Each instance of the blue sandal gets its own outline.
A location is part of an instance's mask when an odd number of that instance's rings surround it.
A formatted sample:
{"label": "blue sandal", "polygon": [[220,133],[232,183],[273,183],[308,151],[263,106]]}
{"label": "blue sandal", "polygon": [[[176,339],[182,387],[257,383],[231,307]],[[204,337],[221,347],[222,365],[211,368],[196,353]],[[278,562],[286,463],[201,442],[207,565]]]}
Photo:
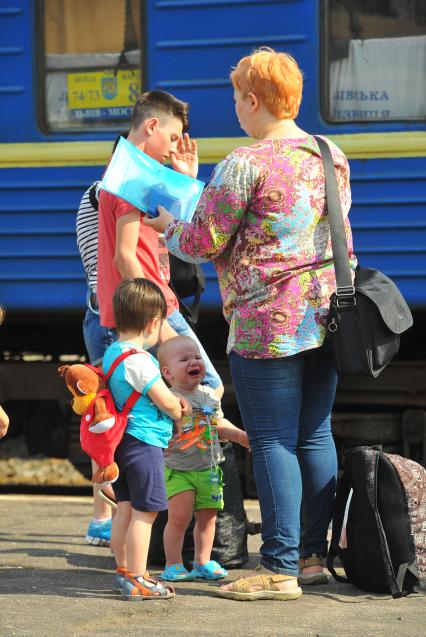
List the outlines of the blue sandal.
{"label": "blue sandal", "polygon": [[228,576],[228,572],[220,564],[213,560],[211,560],[203,565],[193,562],[193,569],[190,574],[195,578],[201,579],[214,580],[219,580],[224,578]]}
{"label": "blue sandal", "polygon": [[181,563],[177,563],[169,566],[166,565],[164,570],[159,576],[162,580],[169,581],[185,581],[194,580],[195,576],[186,569]]}

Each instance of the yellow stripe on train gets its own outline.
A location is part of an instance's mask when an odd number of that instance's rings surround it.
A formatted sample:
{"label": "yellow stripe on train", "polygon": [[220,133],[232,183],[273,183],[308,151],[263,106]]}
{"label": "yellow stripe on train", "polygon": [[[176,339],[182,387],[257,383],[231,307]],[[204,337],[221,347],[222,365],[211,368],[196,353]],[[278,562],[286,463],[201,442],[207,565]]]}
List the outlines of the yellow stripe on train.
{"label": "yellow stripe on train", "polygon": [[[74,142],[10,143],[0,145],[0,168],[105,165],[112,150],[112,141],[80,141]],[[346,154],[349,159],[362,159],[385,158],[416,157],[426,156],[426,131],[394,132],[328,135]],[[200,163],[207,164],[216,164],[236,147],[250,145],[255,140],[245,137],[233,138],[203,138],[197,139]]]}

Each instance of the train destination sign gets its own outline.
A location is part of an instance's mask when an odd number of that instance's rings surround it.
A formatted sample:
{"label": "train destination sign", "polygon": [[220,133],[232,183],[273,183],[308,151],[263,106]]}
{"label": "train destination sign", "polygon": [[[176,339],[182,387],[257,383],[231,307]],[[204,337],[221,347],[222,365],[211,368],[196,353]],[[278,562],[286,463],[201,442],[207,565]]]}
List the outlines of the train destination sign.
{"label": "train destination sign", "polygon": [[68,108],[72,119],[85,119],[105,117],[110,119],[128,117],[131,113],[134,104],[141,90],[141,85],[139,71],[130,69],[120,70],[115,74],[113,68],[108,70],[89,72],[69,73],[67,79]]}

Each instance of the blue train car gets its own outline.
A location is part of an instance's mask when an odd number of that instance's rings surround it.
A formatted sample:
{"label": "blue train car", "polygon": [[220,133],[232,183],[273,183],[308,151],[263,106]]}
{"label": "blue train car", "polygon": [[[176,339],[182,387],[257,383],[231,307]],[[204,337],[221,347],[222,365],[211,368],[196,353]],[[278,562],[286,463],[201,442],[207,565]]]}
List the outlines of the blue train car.
{"label": "blue train car", "polygon": [[[0,207],[1,229],[0,270],[0,302],[7,307],[9,319],[0,332],[4,359],[21,361],[23,351],[39,355],[44,361],[53,360],[61,353],[84,354],[80,324],[84,309],[85,281],[75,242],[75,214],[82,192],[93,179],[100,177],[118,131],[127,128],[133,102],[140,90],[156,88],[167,90],[190,103],[191,133],[199,142],[200,178],[207,181],[215,164],[237,145],[247,144],[234,113],[229,71],[238,59],[260,45],[290,52],[299,61],[305,76],[304,96],[298,123],[304,129],[329,136],[346,152],[351,165],[353,197],[352,220],[356,251],[361,262],[383,270],[394,279],[415,311],[426,309],[426,225],[424,180],[426,175],[426,79],[423,68],[426,55],[426,6],[414,0],[161,0],[4,0],[0,7],[0,107]],[[39,372],[24,374],[20,389],[7,381],[8,397],[53,397],[59,390]],[[203,315],[220,316],[220,299],[213,267],[206,265],[208,284],[203,306]],[[222,340],[221,351],[213,351],[214,357],[223,358]]]}

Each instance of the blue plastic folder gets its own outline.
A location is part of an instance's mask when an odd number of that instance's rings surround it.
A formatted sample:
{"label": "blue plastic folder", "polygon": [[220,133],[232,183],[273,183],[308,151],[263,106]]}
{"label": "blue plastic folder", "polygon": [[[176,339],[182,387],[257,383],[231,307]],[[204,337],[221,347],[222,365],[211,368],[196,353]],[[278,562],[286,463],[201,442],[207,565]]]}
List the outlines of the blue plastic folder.
{"label": "blue plastic folder", "polygon": [[158,216],[158,206],[160,205],[167,209],[175,218],[186,221],[191,221],[198,201],[205,185],[203,182],[178,172],[163,165],[150,157],[125,139],[121,138],[99,187],[131,203],[137,208],[153,217]]}

